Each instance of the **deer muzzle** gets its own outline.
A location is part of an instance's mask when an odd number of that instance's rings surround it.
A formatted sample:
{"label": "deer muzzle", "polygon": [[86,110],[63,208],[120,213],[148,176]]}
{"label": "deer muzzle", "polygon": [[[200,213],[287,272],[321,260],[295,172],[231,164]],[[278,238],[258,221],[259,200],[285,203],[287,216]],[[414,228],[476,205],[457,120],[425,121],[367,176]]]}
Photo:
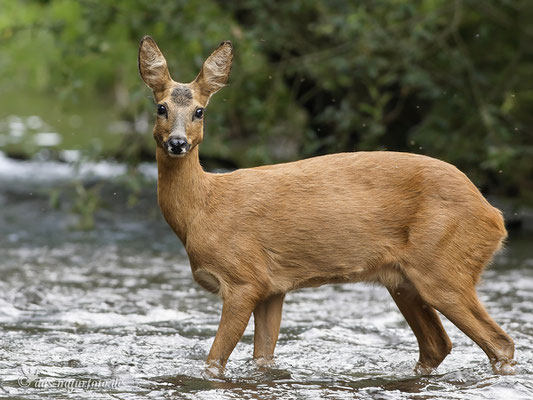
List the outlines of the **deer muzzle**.
{"label": "deer muzzle", "polygon": [[179,157],[183,156],[190,150],[190,145],[184,137],[170,137],[166,143],[166,147],[168,152],[170,156]]}

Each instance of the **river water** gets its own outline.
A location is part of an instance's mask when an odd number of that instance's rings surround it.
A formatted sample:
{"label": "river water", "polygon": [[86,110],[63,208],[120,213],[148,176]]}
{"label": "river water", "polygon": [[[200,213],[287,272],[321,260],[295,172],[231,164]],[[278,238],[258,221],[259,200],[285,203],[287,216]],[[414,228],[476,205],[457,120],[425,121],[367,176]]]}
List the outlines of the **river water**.
{"label": "river water", "polygon": [[[76,218],[70,211],[72,199],[65,193],[58,209],[49,207],[49,188],[60,186],[80,172],[62,164],[11,161],[0,157],[0,398],[49,399],[77,398],[91,399],[183,398],[188,399],[343,399],[360,398],[397,399],[420,398],[467,399],[527,399],[533,397],[533,263],[532,236],[511,236],[507,249],[486,272],[478,290],[491,315],[516,340],[517,373],[512,376],[494,376],[484,352],[445,319],[444,324],[455,347],[433,376],[418,377],[411,372],[418,355],[417,341],[384,288],[364,284],[330,285],[287,294],[274,366],[260,369],[251,360],[253,345],[253,322],[233,352],[224,379],[206,379],[203,365],[217,328],[221,309],[221,300],[201,289],[192,279],[184,249],[160,216],[155,199],[155,183],[141,193],[135,206],[127,207],[129,194],[119,182],[125,168],[115,165],[89,165],[82,174],[84,179],[107,182],[100,189],[104,202],[95,215],[95,229],[87,232],[72,229]],[[154,177],[154,166],[142,167],[149,180]]]}

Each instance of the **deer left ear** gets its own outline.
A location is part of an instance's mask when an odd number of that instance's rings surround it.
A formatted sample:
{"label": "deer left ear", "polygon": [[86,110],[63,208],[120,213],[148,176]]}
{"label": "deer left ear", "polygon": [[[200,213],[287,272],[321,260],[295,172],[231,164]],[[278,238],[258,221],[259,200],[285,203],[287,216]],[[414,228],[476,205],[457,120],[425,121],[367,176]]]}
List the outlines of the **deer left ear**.
{"label": "deer left ear", "polygon": [[210,97],[220,89],[225,86],[229,76],[231,68],[233,56],[233,48],[230,41],[224,41],[219,46],[205,61],[200,72],[192,84],[198,88],[205,105],[207,105]]}
{"label": "deer left ear", "polygon": [[145,36],[140,42],[138,58],[138,65],[140,74],[144,82],[155,92],[163,91],[166,85],[170,83],[172,80],[169,73],[166,60],[156,43],[150,36]]}

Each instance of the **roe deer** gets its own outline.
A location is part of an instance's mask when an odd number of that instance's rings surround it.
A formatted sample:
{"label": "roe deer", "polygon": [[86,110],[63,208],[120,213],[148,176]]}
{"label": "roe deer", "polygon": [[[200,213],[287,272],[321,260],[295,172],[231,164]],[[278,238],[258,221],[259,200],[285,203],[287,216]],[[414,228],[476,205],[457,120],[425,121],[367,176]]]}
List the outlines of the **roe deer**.
{"label": "roe deer", "polygon": [[253,358],[265,361],[272,359],[279,332],[284,296],[290,290],[332,283],[357,282],[379,282],[386,287],[416,336],[420,354],[414,371],[427,374],[438,366],[451,350],[452,345],[437,314],[437,309],[482,348],[490,360],[495,373],[513,373],[514,341],[494,322],[478,299],[475,287],[483,270],[507,236],[501,212],[492,207],[468,178],[452,165],[426,156],[384,151],[343,153],[219,174],[204,173],[199,161],[199,145],[203,138],[203,116],[210,97],[226,84],[230,71],[233,55],[232,43],[225,41],[208,57],[194,81],[185,85],[172,80],[164,56],[152,38],[147,36],[140,42],[138,62],[141,77],[153,92],[157,113],[154,131],[158,172],[158,202],[164,218],[183,243],[188,254],[194,279],[199,285],[223,299],[222,317],[206,362],[218,373],[222,371],[231,353],[241,337],[253,312],[255,325]]}

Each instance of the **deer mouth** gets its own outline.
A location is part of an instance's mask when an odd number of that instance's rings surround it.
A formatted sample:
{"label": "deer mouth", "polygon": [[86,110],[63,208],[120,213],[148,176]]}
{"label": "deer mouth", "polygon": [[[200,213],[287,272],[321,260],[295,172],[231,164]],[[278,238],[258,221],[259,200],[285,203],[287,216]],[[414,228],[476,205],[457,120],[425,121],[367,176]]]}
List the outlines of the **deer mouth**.
{"label": "deer mouth", "polygon": [[187,152],[185,151],[183,151],[178,153],[169,150],[168,153],[169,156],[175,158],[180,158],[185,156]]}

